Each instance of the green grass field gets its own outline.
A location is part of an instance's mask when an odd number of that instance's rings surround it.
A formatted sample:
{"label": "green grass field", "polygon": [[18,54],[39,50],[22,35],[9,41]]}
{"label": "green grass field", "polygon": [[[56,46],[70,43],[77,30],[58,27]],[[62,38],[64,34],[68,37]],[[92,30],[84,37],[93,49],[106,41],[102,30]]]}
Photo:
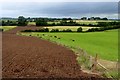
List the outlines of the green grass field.
{"label": "green grass field", "polygon": [[[40,38],[41,36],[44,39],[51,40],[49,41],[54,41],[58,43],[66,45],[70,47],[72,46],[73,47],[79,47],[86,51],[89,54],[93,56],[95,56],[95,54],[98,54],[99,58],[106,60],[117,61],[118,57],[118,30],[112,30],[108,31],[100,32],[82,33],[40,33],[36,32],[28,33],[21,33],[24,35],[29,35],[31,34],[32,36],[36,36],[38,33]],[[55,36],[56,36],[60,38],[60,39],[53,37]],[[42,35],[45,34],[45,36]],[[76,41],[71,41],[74,40]],[[51,35],[52,37],[50,37]]]}
{"label": "green grass field", "polygon": [[3,29],[3,31],[11,30],[12,29],[16,27],[17,26],[0,26],[0,29]]}
{"label": "green grass field", "polygon": [[28,22],[28,25],[36,25],[36,23],[34,22]]}

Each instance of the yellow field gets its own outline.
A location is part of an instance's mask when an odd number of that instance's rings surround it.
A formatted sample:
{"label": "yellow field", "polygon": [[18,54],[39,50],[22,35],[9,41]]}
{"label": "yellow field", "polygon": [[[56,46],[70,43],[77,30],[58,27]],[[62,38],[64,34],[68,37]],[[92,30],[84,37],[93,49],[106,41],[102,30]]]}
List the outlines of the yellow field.
{"label": "yellow field", "polygon": [[3,31],[6,31],[16,27],[17,26],[0,26],[0,29],[3,29]]}
{"label": "yellow field", "polygon": [[72,29],[70,30],[75,31],[80,27],[82,27],[83,31],[85,31],[91,28],[95,28],[95,27],[83,26],[85,27],[79,26],[51,26],[53,27],[49,26],[51,27],[43,27],[45,28],[49,28],[49,30],[53,29],[57,29],[61,30],[66,29]]}

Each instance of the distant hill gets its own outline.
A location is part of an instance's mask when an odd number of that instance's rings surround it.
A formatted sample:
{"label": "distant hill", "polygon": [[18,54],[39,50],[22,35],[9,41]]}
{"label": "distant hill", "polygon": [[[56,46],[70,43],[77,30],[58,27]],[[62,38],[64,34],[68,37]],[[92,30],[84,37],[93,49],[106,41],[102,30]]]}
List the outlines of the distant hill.
{"label": "distant hill", "polygon": [[0,19],[1,20],[18,20],[18,18],[13,18],[7,17],[3,17],[1,18]]}

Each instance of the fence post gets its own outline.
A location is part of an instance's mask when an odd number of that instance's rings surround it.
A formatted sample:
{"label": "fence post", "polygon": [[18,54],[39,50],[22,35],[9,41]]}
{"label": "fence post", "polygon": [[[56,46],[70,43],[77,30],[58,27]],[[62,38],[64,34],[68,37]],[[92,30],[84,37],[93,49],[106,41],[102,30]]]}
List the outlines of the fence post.
{"label": "fence post", "polygon": [[98,55],[97,53],[94,59],[93,64],[91,70],[92,68],[92,72],[96,72],[97,66]]}
{"label": "fence post", "polygon": [[92,56],[89,56],[89,65],[90,69],[93,63]]}

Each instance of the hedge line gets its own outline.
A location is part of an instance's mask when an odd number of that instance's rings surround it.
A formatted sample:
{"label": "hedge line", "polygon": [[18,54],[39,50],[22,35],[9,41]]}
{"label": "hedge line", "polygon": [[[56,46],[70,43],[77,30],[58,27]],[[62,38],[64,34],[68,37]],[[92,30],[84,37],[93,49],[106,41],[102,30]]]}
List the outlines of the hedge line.
{"label": "hedge line", "polygon": [[[50,31],[49,30],[48,28],[40,28],[42,29],[34,30],[25,30],[20,32],[73,32],[71,29],[65,29],[60,31],[59,29],[53,29]],[[77,32],[82,32],[82,28],[80,26],[77,30]]]}
{"label": "hedge line", "polygon": [[[53,29],[50,31],[49,30],[48,28],[40,28],[42,29],[34,30],[25,30],[21,32],[73,32],[71,29],[65,29],[60,31],[59,29]],[[118,26],[110,26],[97,28],[93,28],[89,29],[86,31],[84,32],[94,32],[103,31],[107,30],[116,29],[120,28],[119,24]],[[82,27],[79,27],[76,32],[83,32],[82,29]]]}
{"label": "hedge line", "polygon": [[97,28],[92,28],[87,30],[86,32],[93,32],[102,31],[114,29],[119,29],[120,27],[120,25],[116,25],[118,26],[110,26]]}

